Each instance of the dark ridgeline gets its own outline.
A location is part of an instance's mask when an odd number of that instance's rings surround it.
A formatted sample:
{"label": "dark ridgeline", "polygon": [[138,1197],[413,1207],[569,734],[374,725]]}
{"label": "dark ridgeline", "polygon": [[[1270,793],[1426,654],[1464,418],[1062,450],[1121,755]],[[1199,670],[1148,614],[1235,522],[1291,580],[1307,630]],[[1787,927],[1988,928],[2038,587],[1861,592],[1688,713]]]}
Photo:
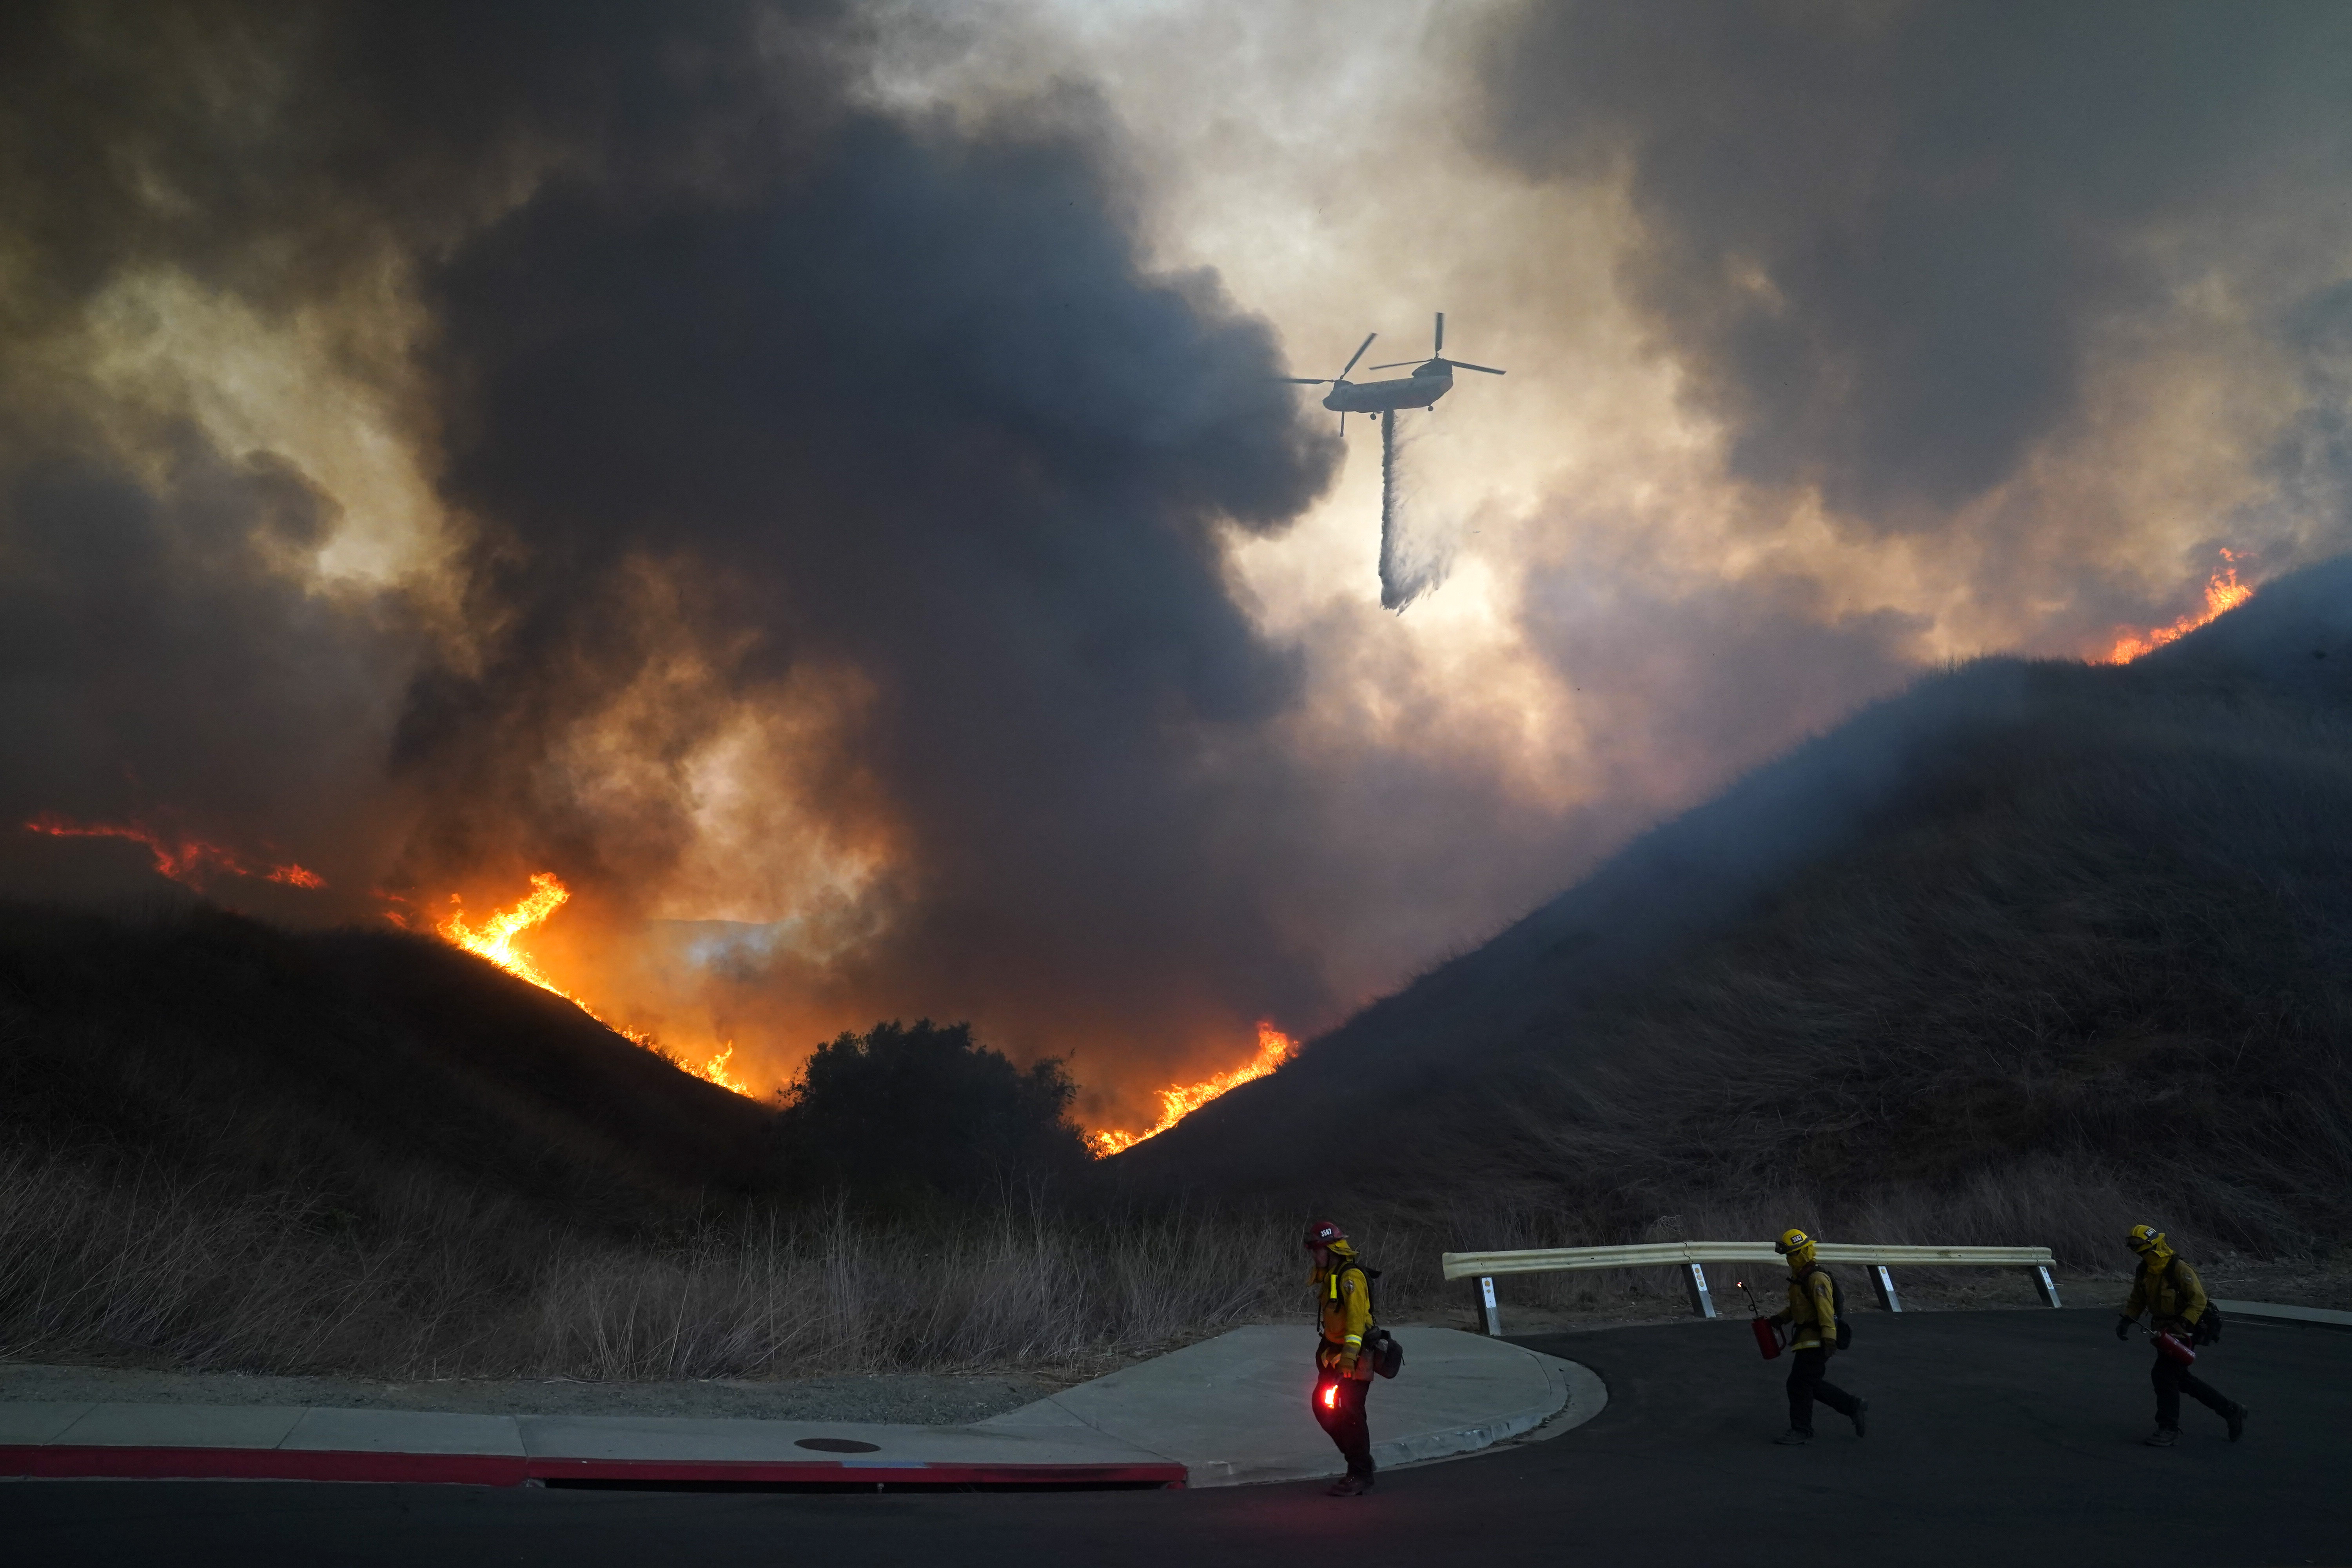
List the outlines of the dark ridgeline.
{"label": "dark ridgeline", "polygon": [[1562,896],[1311,1044],[1291,1066],[1233,1092],[1115,1162],[1140,1187],[1337,1205],[1351,1197],[1450,1218],[1449,1246],[1538,1232],[1599,1241],[1639,1237],[1662,1215],[1757,1217],[1778,1204],[1890,1240],[2012,1239],[2020,1227],[2080,1258],[2111,1261],[2116,1203],[2156,1205],[2200,1236],[2262,1252],[2295,1248],[2352,1217],[2352,561],[2334,561],[2266,585],[2246,607],[2125,668],[1988,659],[1932,677],[1743,779],[1718,798],[1643,836]]}
{"label": "dark ridgeline", "polygon": [[0,1132],[6,1154],[61,1153],[110,1177],[130,1171],[200,1183],[225,1201],[263,1192],[297,1191],[322,1224],[369,1226],[434,1189],[483,1202],[520,1203],[564,1223],[609,1229],[694,1216],[706,1205],[762,1186],[772,1110],[686,1073],[556,997],[436,940],[383,930],[293,933],[201,905],[167,906],[129,918],[41,905],[0,904],[0,1012],[8,1037],[0,1054]]}

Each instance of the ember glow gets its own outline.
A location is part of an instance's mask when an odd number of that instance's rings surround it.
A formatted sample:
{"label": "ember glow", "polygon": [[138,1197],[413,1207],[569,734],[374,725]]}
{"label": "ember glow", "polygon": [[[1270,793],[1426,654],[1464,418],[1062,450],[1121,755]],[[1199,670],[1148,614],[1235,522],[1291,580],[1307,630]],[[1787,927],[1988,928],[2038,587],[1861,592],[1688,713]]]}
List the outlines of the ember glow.
{"label": "ember glow", "polygon": [[1163,1112],[1156,1124],[1140,1134],[1103,1129],[1089,1134],[1089,1142],[1098,1159],[1115,1154],[1169,1130],[1192,1111],[1239,1085],[1266,1076],[1293,1057],[1298,1048],[1296,1041],[1263,1020],[1258,1026],[1258,1048],[1255,1057],[1243,1066],[1191,1085],[1166,1088],[1159,1090]]}
{"label": "ember glow", "polygon": [[2168,626],[2122,634],[2099,663],[2123,665],[2200,628],[2252,597],[2253,586],[2238,582],[2234,552],[2225,549],[2221,552],[2227,565],[2214,573],[2205,588],[2206,607],[2202,613],[2187,616]]}
{"label": "ember glow", "polygon": [[516,939],[543,924],[572,898],[568,888],[552,872],[537,872],[530,877],[531,892],[509,909],[497,910],[478,925],[468,924],[461,910],[455,911],[436,929],[445,940],[529,983],[569,1001],[596,1021],[643,1047],[664,1055],[683,1070],[740,1095],[751,1097],[751,1086],[727,1070],[735,1048],[733,1042],[698,1066],[668,1054],[652,1036],[634,1031],[610,1021],[579,996],[553,983],[516,943]]}
{"label": "ember glow", "polygon": [[306,889],[319,889],[327,886],[322,877],[297,864],[257,864],[232,850],[205,841],[161,833],[135,822],[125,824],[79,823],[51,814],[24,824],[26,830],[52,837],[118,838],[139,844],[150,850],[157,872],[185,886],[201,889],[208,874],[219,873],[279,883]]}

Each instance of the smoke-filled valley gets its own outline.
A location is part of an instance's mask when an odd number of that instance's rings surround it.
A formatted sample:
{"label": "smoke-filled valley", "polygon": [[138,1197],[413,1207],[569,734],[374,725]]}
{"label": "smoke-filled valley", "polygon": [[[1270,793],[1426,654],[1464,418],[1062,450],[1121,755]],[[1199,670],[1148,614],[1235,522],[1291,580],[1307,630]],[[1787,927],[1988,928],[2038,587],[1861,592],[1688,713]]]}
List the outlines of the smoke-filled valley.
{"label": "smoke-filled valley", "polygon": [[[2342,1010],[2346,551],[2352,548],[2351,24],[2328,7],[1708,5],[868,4],[860,1],[35,4],[0,29],[0,1042],[1,1354],[622,1376],[1086,1363],[1278,1310],[1301,1209],[1343,1210],[1389,1257],[1393,1306],[1435,1310],[1441,1248],[1816,1225],[1902,1240],[2045,1240],[2084,1268],[2144,1210],[2239,1259],[2338,1260],[2352,1194]],[[1434,310],[1503,378],[1345,432],[1286,375],[1421,352]]]}

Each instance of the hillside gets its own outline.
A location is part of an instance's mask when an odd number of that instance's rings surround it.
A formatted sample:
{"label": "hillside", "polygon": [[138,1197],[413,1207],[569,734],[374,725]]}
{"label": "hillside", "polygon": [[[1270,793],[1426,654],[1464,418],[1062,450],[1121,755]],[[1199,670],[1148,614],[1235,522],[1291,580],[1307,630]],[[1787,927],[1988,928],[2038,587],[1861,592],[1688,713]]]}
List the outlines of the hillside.
{"label": "hillside", "polygon": [[[1225,1327],[1295,1280],[1288,1227],[1196,1215],[1096,1217],[1034,1204],[1022,1184],[1003,1202],[961,1204],[898,1192],[889,1206],[789,1185],[790,1142],[775,1113],[674,1068],[562,1001],[445,943],[386,931],[294,933],[197,905],[120,915],[0,903],[0,1358],[415,1379],[457,1375],[610,1381],[1085,1365]],[[989,1097],[966,1088],[903,1123],[947,1150]]]}
{"label": "hillside", "polygon": [[0,1134],[8,1148],[64,1151],[98,1168],[125,1164],[229,1191],[268,1191],[296,1172],[322,1204],[362,1218],[436,1182],[532,1205],[568,1221],[617,1226],[692,1215],[705,1196],[741,1193],[757,1184],[768,1112],[630,1044],[566,1003],[436,942],[386,931],[292,933],[199,905],[132,920],[53,907],[0,904]]}
{"label": "hillside", "polygon": [[2250,605],[2128,667],[1985,660],[1925,680],[1643,837],[1557,900],[1312,1044],[1294,1066],[1230,1094],[1118,1162],[1144,1184],[1213,1194],[1281,1194],[1320,1205],[1372,1205],[1435,1220],[1464,1246],[1538,1236],[1592,1240],[1765,1225],[1775,1215],[1896,1240],[2033,1235],[2104,1262],[2125,1215],[2156,1212],[2192,1234],[2259,1251],[2296,1250],[2344,1236],[2352,1214],[2352,563],[2334,562],[2269,585]]}

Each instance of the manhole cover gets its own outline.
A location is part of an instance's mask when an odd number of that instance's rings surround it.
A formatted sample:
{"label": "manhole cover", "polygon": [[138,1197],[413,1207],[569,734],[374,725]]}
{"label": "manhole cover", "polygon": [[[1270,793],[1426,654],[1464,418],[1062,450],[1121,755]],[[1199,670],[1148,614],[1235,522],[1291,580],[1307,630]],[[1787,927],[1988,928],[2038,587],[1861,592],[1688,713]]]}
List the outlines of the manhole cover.
{"label": "manhole cover", "polygon": [[806,1449],[836,1453],[867,1453],[879,1451],[879,1445],[852,1439],[831,1437],[809,1437],[796,1440],[795,1446]]}

